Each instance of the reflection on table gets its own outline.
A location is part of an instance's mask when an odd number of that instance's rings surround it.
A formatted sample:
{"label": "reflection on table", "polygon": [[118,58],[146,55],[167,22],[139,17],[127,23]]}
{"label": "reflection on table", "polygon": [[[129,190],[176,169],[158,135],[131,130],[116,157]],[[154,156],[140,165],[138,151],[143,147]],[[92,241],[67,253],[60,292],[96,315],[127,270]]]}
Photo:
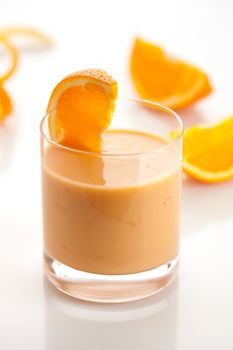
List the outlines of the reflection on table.
{"label": "reflection on table", "polygon": [[106,349],[110,350],[127,349],[146,349],[173,350],[176,348],[177,300],[177,281],[161,292],[157,295],[137,302],[114,305],[115,304],[98,304],[79,301],[62,294],[53,287],[45,279],[44,288],[45,293],[46,341],[46,350],[81,349]]}

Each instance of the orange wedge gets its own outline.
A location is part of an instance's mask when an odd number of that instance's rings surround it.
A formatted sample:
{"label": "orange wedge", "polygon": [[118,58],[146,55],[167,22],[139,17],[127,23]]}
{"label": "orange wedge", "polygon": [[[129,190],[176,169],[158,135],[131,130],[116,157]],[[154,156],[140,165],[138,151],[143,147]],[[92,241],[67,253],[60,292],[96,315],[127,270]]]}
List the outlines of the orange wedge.
{"label": "orange wedge", "polygon": [[212,91],[212,89],[207,75],[197,68],[187,63],[169,56],[159,47],[144,41],[136,37],[133,47],[130,63],[130,69],[132,80],[136,89],[142,98],[155,101],[174,109],[186,107],[206,96]]}
{"label": "orange wedge", "polygon": [[49,128],[51,139],[58,143],[62,144],[66,146],[82,150],[93,151],[99,152],[101,149],[101,133],[109,126],[113,112],[117,95],[117,84],[110,75],[103,71],[98,69],[87,69],[72,74],[63,79],[54,89],[50,98],[47,109],[49,116]]}
{"label": "orange wedge", "polygon": [[8,114],[10,114],[12,110],[12,103],[10,98],[6,91],[0,85],[0,122],[2,122]]}
{"label": "orange wedge", "polygon": [[191,127],[185,131],[184,136],[183,164],[183,168],[186,173],[195,178],[205,182],[219,182],[231,179],[233,178],[233,115],[213,127],[197,126]]}

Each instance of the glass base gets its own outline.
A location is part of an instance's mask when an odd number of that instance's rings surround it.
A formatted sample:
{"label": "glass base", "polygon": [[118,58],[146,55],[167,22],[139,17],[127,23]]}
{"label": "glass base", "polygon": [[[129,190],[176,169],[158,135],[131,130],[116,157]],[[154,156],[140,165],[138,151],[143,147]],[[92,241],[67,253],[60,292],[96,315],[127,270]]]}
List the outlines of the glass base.
{"label": "glass base", "polygon": [[177,273],[178,261],[178,257],[154,269],[139,273],[120,275],[104,275],[88,273],[74,269],[63,264],[49,256],[45,254],[44,259],[44,270],[50,282],[59,290],[73,297],[87,301],[107,303],[116,303],[133,301],[145,298],[154,294],[161,290],[173,281]]}

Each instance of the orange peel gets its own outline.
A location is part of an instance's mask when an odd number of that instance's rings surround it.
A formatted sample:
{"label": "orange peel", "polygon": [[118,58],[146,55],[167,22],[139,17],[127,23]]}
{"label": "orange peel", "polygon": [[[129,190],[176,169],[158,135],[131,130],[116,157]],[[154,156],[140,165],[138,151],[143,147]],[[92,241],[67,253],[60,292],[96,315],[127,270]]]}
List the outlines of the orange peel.
{"label": "orange peel", "polygon": [[11,113],[12,109],[12,104],[10,96],[7,93],[2,86],[4,82],[12,76],[15,71],[17,67],[18,59],[18,51],[11,42],[12,37],[17,36],[27,36],[31,37],[35,39],[44,45],[51,46],[53,42],[51,38],[39,31],[31,28],[25,27],[11,27],[4,29],[0,30],[0,44],[2,44],[7,51],[9,55],[11,60],[11,64],[7,71],[2,75],[0,75],[0,123],[5,119],[7,115]]}
{"label": "orange peel", "polygon": [[27,27],[10,27],[8,28],[7,28],[0,30],[0,36],[2,36],[9,39],[15,36],[26,36],[35,39],[43,44],[43,45],[50,46],[53,44],[53,40],[50,37],[38,30]]}
{"label": "orange peel", "polygon": [[1,35],[1,32],[0,35],[0,44],[2,44],[8,52],[11,58],[11,64],[8,70],[4,74],[0,76],[0,83],[1,83],[10,78],[15,71],[17,66],[18,60],[18,55],[17,51],[9,42],[5,36]]}

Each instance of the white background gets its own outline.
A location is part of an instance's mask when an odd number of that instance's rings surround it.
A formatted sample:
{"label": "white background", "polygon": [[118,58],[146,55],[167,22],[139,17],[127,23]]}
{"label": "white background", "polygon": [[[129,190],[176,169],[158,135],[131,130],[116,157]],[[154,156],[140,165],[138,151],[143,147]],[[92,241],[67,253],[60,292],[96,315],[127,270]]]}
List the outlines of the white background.
{"label": "white background", "polygon": [[[2,27],[17,24],[38,27],[55,39],[55,47],[48,51],[22,50],[19,68],[13,78],[6,83],[6,88],[13,97],[15,109],[13,114],[6,124],[0,126],[0,350],[22,349],[26,350],[95,349],[145,350],[149,349],[172,350],[233,350],[233,183],[214,185],[204,185],[185,178],[183,186],[182,235],[181,262],[178,282],[162,293],[144,301],[118,306],[106,306],[77,302],[58,293],[43,280],[42,269],[42,248],[39,149],[39,122],[44,113],[51,90],[58,81],[70,72],[87,67],[99,67],[108,71],[119,81],[121,94],[128,95],[134,94],[128,75],[128,57],[132,40],[135,35],[140,35],[161,45],[171,53],[192,62],[208,72],[215,89],[212,95],[195,106],[180,113],[187,125],[196,122],[214,122],[233,112],[233,0],[222,0],[100,1],[38,1],[0,0],[0,23]],[[0,63],[5,57],[0,54]]]}

